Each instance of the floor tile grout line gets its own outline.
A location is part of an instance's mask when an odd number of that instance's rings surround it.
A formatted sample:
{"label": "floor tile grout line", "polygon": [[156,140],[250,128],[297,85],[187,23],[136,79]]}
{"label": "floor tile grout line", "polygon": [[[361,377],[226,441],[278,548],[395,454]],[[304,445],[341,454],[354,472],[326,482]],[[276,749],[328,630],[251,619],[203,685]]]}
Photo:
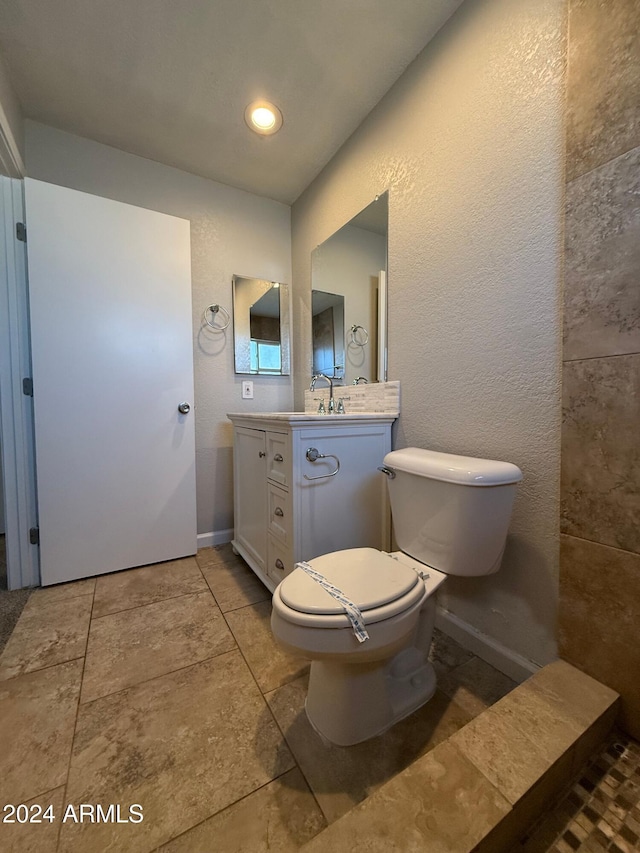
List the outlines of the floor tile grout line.
{"label": "floor tile grout line", "polygon": [[126,607],[118,610],[93,617],[96,620],[104,618],[144,607],[183,597],[190,595],[196,595],[208,592],[213,594],[207,584],[207,588],[195,591],[180,593],[168,596],[152,601],[141,603],[130,607]]}
{"label": "floor tile grout line", "polygon": [[328,825],[330,823],[320,803],[317,798],[311,783],[297,759],[292,746],[283,729],[273,711],[266,697],[269,694],[291,683],[301,677],[300,675],[295,676],[290,680],[270,690],[265,693],[260,686],[240,646],[238,646],[241,654],[252,677],[274,722],[293,758],[295,765],[301,774],[311,793],[317,806]]}
{"label": "floor tile grout line", "polygon": [[[255,603],[251,603],[235,609],[224,612],[221,608],[221,613],[236,645],[236,649],[239,653],[262,699],[264,704],[289,751],[294,764],[294,766],[275,777],[248,794],[229,804],[219,811],[214,813],[179,835],[162,843],[165,844],[182,836],[187,832],[218,814],[222,813],[236,803],[244,799],[294,769],[298,770],[305,782],[313,799],[326,822],[329,823],[315,795],[310,783],[299,764],[291,747],[270,706],[266,699],[265,693],[262,689],[245,655],[231,626],[226,618],[226,613],[232,612],[249,607],[253,607]],[[220,606],[215,594],[207,582],[207,585],[218,607]],[[278,689],[285,684],[272,689],[274,690]],[[161,849],[161,846],[154,849],[157,851]],[[200,570],[204,578],[204,573]]]}
{"label": "floor tile grout line", "polygon": [[229,608],[223,612],[223,614],[230,613],[234,613],[246,608],[259,604],[263,603],[270,600],[270,597],[265,598],[260,600],[248,603],[245,603],[236,607]]}
{"label": "floor tile grout line", "polygon": [[82,707],[88,707],[98,701],[112,697],[124,692],[124,691],[133,689],[143,684],[147,684],[160,678],[180,672],[193,666],[199,665],[215,659],[225,654],[229,654],[239,650],[234,636],[235,647],[222,651],[210,656],[184,665],[148,678],[143,679],[114,691],[81,703]]}
{"label": "floor tile grout line", "polygon": [[294,759],[294,760],[308,787],[321,814],[326,822],[327,826],[330,826],[333,821],[330,820],[316,795],[316,793],[311,783],[311,781],[307,776],[298,761],[293,750],[293,747],[270,707],[268,706],[271,712],[277,726]]}
{"label": "floor tile grout line", "polygon": [[[86,658],[95,601],[96,584],[94,588],[88,626],[82,668],[78,693],[78,697],[74,722],[73,733],[69,752],[69,756],[62,800],[62,807],[64,810],[67,797],[68,786],[74,747],[76,740],[77,731],[80,712],[80,702],[86,665]],[[59,821],[55,850],[58,851],[60,844],[62,821]]]}
{"label": "floor tile grout line", "polygon": [[[266,698],[266,694],[262,690],[235,636],[231,627],[225,617],[225,620],[238,646],[239,651],[252,678],[253,679],[267,709],[291,755],[295,766],[299,771],[304,779],[321,813],[325,819],[329,823],[310,782],[299,763],[297,759],[290,743],[286,736]],[[268,692],[270,693],[286,685],[281,685]],[[292,681],[297,679],[293,678]]]}
{"label": "floor tile grout line", "polygon": [[[48,602],[43,602],[43,604],[37,606],[45,607],[56,604],[63,603],[81,598],[87,598],[94,595],[93,591],[89,593],[80,593],[73,595],[66,595],[55,598]],[[53,587],[34,587],[28,599],[32,599],[35,595],[35,599],[41,598],[42,596],[37,594],[39,590],[46,590]]]}
{"label": "floor tile grout line", "polygon": [[75,657],[63,660],[33,669],[19,672],[7,678],[0,679],[0,685],[13,681],[14,679],[38,673],[77,661],[84,658],[85,654],[84,653]]}
{"label": "floor tile grout line", "polygon": [[[225,618],[225,622],[235,644],[235,648],[229,649],[199,660],[149,678],[124,687],[110,693],[108,693],[85,702],[80,702],[81,707],[87,707],[95,702],[108,697],[116,695],[125,691],[136,687],[139,685],[144,684],[173,673],[179,672],[190,667],[216,658],[223,654],[235,651],[239,651],[251,675],[257,686],[260,693],[264,699],[264,693],[257,682],[253,673],[244,655],[241,650],[236,637],[228,622]],[[177,596],[173,596],[168,599],[162,599],[157,602],[151,602],[150,604],[159,603],[192,594],[201,594],[207,591],[212,597],[216,605],[220,611],[220,614],[224,619],[225,615],[220,608],[219,604],[213,592],[207,584],[207,590],[202,590],[200,593],[184,593]],[[90,617],[89,634],[91,629],[91,624],[96,620],[105,618],[115,614],[106,614],[103,616]],[[148,605],[139,605],[134,608],[127,608],[117,613],[128,612]],[[85,660],[86,658],[86,649],[85,651]],[[87,642],[87,650],[88,648],[88,640]],[[84,678],[84,669],[83,676]]]}
{"label": "floor tile grout line", "polygon": [[[226,617],[225,612],[223,615],[228,627],[231,632],[245,662],[263,698],[268,693],[280,688],[300,677],[300,673],[295,674],[285,681],[266,691],[263,690],[256,677],[253,672],[253,670],[243,651],[240,643]],[[232,611],[226,611],[229,613],[235,613],[242,609],[252,607],[265,602],[256,602],[255,604],[247,605],[242,608],[238,608]]]}
{"label": "floor tile grout line", "polygon": [[[258,786],[254,789],[207,816],[197,823],[169,839],[154,849],[153,853],[157,853],[164,846],[184,836],[193,830],[215,817],[222,814],[229,809],[253,795],[289,773],[297,769],[301,773],[300,769],[297,765],[284,771],[266,782]],[[313,796],[310,786],[308,785],[310,794]]]}
{"label": "floor tile grout line", "polygon": [[[263,697],[272,717],[294,760],[297,767],[309,789],[316,804],[327,824],[328,827],[331,822],[328,818],[325,812],[316,796],[315,790],[296,757],[291,744],[287,737],[285,732],[279,723],[271,707],[266,699],[266,695],[263,693]],[[274,688],[270,693],[281,688]]]}
{"label": "floor tile grout line", "polygon": [[[31,599],[33,593],[39,588],[33,588],[27,598],[15,624],[12,629],[4,644],[0,649],[0,660],[4,655],[6,650],[11,640],[23,617],[30,619],[32,615],[30,612],[25,615],[27,605]],[[8,681],[18,676],[40,671],[62,663],[67,663],[73,660],[78,660],[81,656],[70,658],[30,670],[26,670],[17,674],[16,676],[11,676],[7,679],[0,679],[0,684],[3,681]],[[69,601],[73,601],[79,598],[87,598],[93,593],[87,593],[80,595],[66,598],[62,598],[56,601],[50,602],[51,605],[58,604]],[[44,605],[38,605],[46,609],[49,605],[45,603]]]}

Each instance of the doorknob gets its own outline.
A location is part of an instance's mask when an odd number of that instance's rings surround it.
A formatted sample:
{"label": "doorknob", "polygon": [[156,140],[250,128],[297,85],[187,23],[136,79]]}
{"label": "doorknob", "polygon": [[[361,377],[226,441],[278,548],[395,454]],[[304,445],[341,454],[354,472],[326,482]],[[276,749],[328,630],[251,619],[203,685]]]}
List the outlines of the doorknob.
{"label": "doorknob", "polygon": [[182,414],[186,414],[190,412],[190,404],[186,402],[183,402],[178,405],[178,411]]}

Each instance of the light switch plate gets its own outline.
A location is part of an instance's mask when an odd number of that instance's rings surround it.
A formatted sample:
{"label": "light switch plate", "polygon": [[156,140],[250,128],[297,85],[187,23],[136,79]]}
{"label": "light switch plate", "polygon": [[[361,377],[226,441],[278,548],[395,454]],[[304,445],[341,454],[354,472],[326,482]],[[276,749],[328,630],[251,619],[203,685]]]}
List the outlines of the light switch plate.
{"label": "light switch plate", "polygon": [[253,390],[253,381],[242,381],[242,399],[253,399],[254,395]]}

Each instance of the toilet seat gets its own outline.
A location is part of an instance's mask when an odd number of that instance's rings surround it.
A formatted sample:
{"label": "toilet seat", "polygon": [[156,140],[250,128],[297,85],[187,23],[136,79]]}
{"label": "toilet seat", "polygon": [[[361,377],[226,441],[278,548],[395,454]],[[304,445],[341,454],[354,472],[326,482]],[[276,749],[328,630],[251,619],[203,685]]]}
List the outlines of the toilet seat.
{"label": "toilet seat", "polygon": [[[311,561],[311,565],[360,609],[367,625],[389,619],[410,609],[422,601],[427,593],[424,583],[414,569],[385,552],[370,548],[356,548],[326,554]],[[295,569],[280,584],[273,598],[274,608],[282,618],[296,625],[320,628],[351,628],[350,622],[341,605],[328,592],[301,569]]]}

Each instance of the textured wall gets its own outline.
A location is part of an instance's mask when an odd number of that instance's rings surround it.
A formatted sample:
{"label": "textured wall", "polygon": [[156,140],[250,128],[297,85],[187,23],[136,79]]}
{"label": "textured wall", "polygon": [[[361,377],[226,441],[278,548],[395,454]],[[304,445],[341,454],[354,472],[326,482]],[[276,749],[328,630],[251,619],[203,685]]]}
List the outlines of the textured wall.
{"label": "textured wall", "polygon": [[300,403],[310,372],[310,251],[381,193],[389,188],[389,378],[402,382],[402,406],[395,446],[412,445],[515,462],[524,470],[502,571],[492,577],[474,580],[448,579],[443,602],[458,617],[524,657],[543,664],[554,657],[558,574],[558,498],[560,415],[560,270],[562,214],[565,11],[563,0],[467,0],[293,207],[294,326],[296,337],[296,400]]}
{"label": "textured wall", "polygon": [[202,312],[209,304],[220,303],[231,313],[231,280],[233,274],[290,282],[290,207],[32,122],[27,122],[26,156],[27,172],[32,177],[191,220],[192,281],[196,422],[196,457],[198,532],[221,531],[233,527],[232,468],[232,429],[225,416],[228,411],[291,410],[292,384],[290,377],[254,377],[254,400],[241,401],[241,377],[234,373],[232,324],[225,334],[212,333],[201,325]]}
{"label": "textured wall", "polygon": [[632,735],[640,737],[640,644],[637,637],[640,620],[640,451],[637,440],[640,421],[640,89],[640,9],[636,0],[606,4],[598,0],[570,0],[569,33],[566,243],[562,457],[562,538],[560,583],[560,649],[562,656],[622,694],[622,720]]}

